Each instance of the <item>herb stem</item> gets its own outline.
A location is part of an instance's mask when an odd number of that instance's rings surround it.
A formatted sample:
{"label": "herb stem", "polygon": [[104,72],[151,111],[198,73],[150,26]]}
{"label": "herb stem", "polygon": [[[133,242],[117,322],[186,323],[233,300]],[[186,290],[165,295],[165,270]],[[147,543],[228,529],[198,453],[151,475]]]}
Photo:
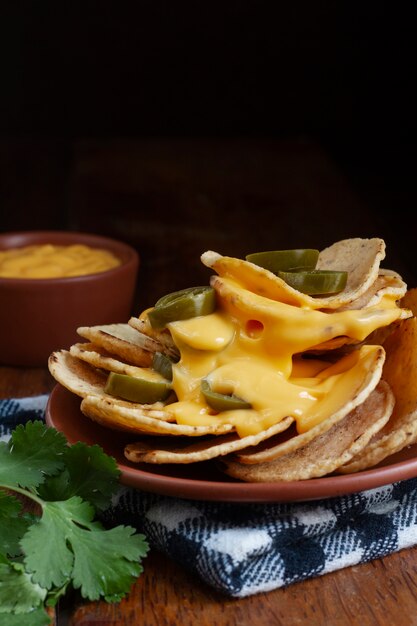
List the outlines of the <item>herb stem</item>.
{"label": "herb stem", "polygon": [[44,501],[33,493],[25,489],[20,488],[20,487],[8,485],[6,484],[0,484],[0,489],[5,489],[9,491],[13,491],[22,495],[34,501],[38,504],[43,508],[44,504]]}

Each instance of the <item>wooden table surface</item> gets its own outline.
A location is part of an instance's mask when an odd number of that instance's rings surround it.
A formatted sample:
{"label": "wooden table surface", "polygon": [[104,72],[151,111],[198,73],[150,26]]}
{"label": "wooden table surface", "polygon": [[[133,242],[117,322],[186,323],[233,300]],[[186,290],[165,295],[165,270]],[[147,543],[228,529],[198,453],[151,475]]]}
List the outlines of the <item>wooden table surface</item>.
{"label": "wooden table surface", "polygon": [[[262,144],[171,144],[147,143],[100,145],[91,142],[76,148],[71,185],[71,225],[74,229],[96,231],[130,241],[142,254],[135,310],[139,312],[164,293],[200,282],[206,276],[196,268],[199,254],[207,249],[238,256],[248,251],[313,244],[319,247],[348,236],[383,236],[388,244],[390,267],[402,273],[412,287],[417,284],[414,266],[404,254],[413,235],[409,229],[402,229],[400,237],[394,217],[379,213],[371,214],[320,150],[313,146]],[[57,626],[260,626],[305,624],[309,626],[417,626],[417,549],[409,549],[360,566],[355,566],[274,591],[237,600],[222,596],[161,554],[152,551],[144,562],[144,572],[127,598],[119,604],[83,603],[71,597],[57,610]],[[46,369],[29,370],[0,367],[0,397],[23,397],[50,391],[55,383]]]}
{"label": "wooden table surface", "polygon": [[[363,565],[351,567],[267,593],[263,593],[242,599],[231,599],[221,595],[160,553],[152,551],[144,562],[144,572],[133,587],[129,596],[119,604],[111,605],[103,602],[83,603],[69,599],[57,611],[56,626],[174,626],[249,626],[294,625],[305,624],[311,626],[411,626],[417,624],[417,548],[412,548]],[[0,397],[24,397],[50,391],[55,383],[46,369],[31,370],[0,367]]]}

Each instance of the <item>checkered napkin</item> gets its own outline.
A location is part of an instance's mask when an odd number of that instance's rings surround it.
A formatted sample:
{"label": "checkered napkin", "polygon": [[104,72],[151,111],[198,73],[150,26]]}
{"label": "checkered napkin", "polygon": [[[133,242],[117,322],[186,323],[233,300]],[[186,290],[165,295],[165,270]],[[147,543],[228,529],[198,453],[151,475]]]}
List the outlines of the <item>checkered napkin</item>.
{"label": "checkered napkin", "polygon": [[[417,544],[417,479],[411,479],[360,493],[311,502],[294,503],[243,504],[190,501],[150,494],[122,487],[102,517],[105,524],[131,524],[146,535],[151,546],[161,551],[194,573],[211,586],[229,596],[240,597],[268,591],[352,565],[362,563]],[[4,437],[19,423],[42,417],[48,396],[39,396],[34,398],[0,400],[0,434]]]}

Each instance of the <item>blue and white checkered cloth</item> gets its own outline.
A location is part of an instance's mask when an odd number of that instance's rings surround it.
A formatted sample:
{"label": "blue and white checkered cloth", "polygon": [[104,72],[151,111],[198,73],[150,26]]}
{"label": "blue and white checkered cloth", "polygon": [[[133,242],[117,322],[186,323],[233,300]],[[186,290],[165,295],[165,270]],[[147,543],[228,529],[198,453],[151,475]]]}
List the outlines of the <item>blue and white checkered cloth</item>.
{"label": "blue and white checkered cloth", "polygon": [[[141,492],[130,488],[122,487],[103,516],[105,524],[131,524],[146,535],[151,546],[161,551],[197,575],[209,585],[229,596],[242,597],[261,592],[265,592],[342,568],[366,562],[417,544],[417,478],[350,495],[303,503],[236,504],[184,500]],[[4,437],[19,423],[42,418],[48,396],[40,396],[32,398],[0,400],[0,435]]]}

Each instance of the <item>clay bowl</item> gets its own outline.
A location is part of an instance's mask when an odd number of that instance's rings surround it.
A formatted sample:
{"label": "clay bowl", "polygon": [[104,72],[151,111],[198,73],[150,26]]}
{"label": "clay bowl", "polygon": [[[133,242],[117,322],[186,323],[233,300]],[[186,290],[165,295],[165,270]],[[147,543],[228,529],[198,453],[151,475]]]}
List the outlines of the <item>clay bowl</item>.
{"label": "clay bowl", "polygon": [[122,261],[119,266],[100,273],[72,277],[40,279],[0,278],[0,365],[30,367],[46,367],[49,355],[55,350],[65,348],[82,339],[76,333],[76,327],[123,322],[127,322],[132,312],[139,262],[139,256],[135,249],[120,241],[97,235],[68,231],[34,231],[30,232],[13,232],[0,235],[0,250],[31,245],[48,243],[58,245],[84,244],[91,247],[108,249]]}

